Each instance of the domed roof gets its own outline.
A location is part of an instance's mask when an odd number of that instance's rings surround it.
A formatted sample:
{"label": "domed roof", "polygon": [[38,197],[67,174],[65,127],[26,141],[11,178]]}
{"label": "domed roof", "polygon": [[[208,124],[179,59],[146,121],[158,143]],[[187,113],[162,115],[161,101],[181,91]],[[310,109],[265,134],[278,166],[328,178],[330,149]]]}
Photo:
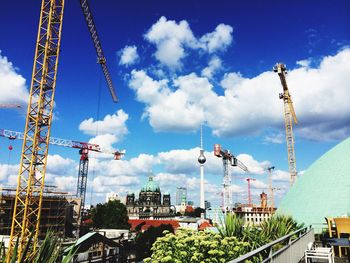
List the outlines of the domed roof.
{"label": "domed roof", "polygon": [[155,181],[153,181],[153,176],[149,176],[148,181],[141,189],[141,192],[160,192],[160,189],[158,183]]}
{"label": "domed roof", "polygon": [[281,202],[279,207],[277,213],[292,215],[298,222],[302,222],[307,225],[314,224],[320,224],[325,223],[325,217],[337,217],[350,214],[350,185],[349,181],[350,173],[350,163],[349,159],[350,153],[350,137],[334,147],[322,156],[308,168],[306,172],[298,178],[296,182]]}

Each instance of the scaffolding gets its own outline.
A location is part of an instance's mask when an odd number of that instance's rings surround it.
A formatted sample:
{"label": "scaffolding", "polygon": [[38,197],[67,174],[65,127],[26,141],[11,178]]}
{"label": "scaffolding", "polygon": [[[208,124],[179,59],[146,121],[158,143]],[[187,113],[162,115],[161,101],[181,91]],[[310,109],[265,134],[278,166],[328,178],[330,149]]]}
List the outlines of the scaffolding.
{"label": "scaffolding", "polygon": [[[60,192],[46,191],[43,196],[41,214],[41,219],[39,229],[39,239],[43,239],[49,230],[54,232],[58,237],[69,237],[72,231],[74,231],[77,225],[78,216],[76,212],[81,203],[79,198],[73,198],[66,193]],[[15,198],[16,197],[15,193],[16,189],[8,188],[4,188],[0,193],[0,235],[10,235],[11,231],[11,226],[14,208]]]}

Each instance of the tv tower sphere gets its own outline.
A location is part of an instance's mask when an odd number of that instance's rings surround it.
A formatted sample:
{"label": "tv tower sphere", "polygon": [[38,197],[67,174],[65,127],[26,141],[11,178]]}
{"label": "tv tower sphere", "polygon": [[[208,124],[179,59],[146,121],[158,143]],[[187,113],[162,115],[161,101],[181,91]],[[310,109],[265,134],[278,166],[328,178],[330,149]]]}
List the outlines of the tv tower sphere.
{"label": "tv tower sphere", "polygon": [[206,157],[204,155],[204,150],[201,149],[200,152],[200,156],[198,157],[198,161],[200,164],[204,164],[206,161]]}

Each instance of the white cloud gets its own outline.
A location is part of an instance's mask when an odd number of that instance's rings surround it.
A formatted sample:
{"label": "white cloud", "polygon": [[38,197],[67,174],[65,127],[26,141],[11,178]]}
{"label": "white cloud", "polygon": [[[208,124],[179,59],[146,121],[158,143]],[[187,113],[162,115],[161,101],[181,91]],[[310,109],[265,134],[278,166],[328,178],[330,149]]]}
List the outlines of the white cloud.
{"label": "white cloud", "polygon": [[263,140],[264,143],[268,143],[279,144],[285,143],[285,135],[281,133],[276,133],[274,134],[266,135]]}
{"label": "white cloud", "polygon": [[[104,195],[112,191],[124,196],[127,191],[131,191],[137,193],[146,181],[146,177],[153,171],[160,171],[155,173],[155,179],[160,185],[162,192],[168,191],[174,199],[177,186],[186,186],[188,190],[188,199],[198,202],[200,181],[199,176],[199,165],[197,159],[199,155],[199,147],[190,149],[176,149],[164,152],[160,152],[156,155],[142,154],[128,160],[114,160],[113,158],[105,159],[96,159],[90,151],[89,158],[89,166],[86,203],[89,203],[89,196],[92,189],[93,193],[93,202],[99,202],[104,201]],[[75,194],[78,177],[78,162],[58,155],[49,155],[46,177],[46,185],[56,185],[58,191],[66,191],[72,194]],[[206,199],[214,202],[220,202],[222,187],[221,183],[223,174],[222,159],[215,157],[213,153],[205,151],[205,155],[207,160],[204,166],[205,172],[205,191]],[[0,182],[5,184],[15,185],[17,181],[18,166],[8,166],[0,163]],[[267,161],[260,162],[255,160],[251,155],[246,154],[242,154],[237,157],[249,166],[254,173],[260,174]],[[232,189],[234,194],[241,194],[246,192],[246,182],[233,177]]]}
{"label": "white cloud", "polygon": [[135,46],[125,46],[120,52],[121,55],[119,63],[120,65],[124,65],[127,66],[135,64],[139,58],[139,56],[137,52],[137,47]]}
{"label": "white cloud", "polygon": [[4,182],[7,179],[12,176],[12,177],[17,176],[19,168],[19,167],[20,166],[16,165],[0,164],[0,182]]}
{"label": "white cloud", "polygon": [[168,20],[163,15],[148,31],[145,35],[145,39],[156,46],[155,58],[161,63],[172,69],[176,69],[181,68],[182,64],[181,60],[188,55],[186,49],[199,49],[211,53],[224,50],[232,43],[232,34],[233,30],[231,26],[223,24],[219,24],[213,32],[208,33],[197,39],[194,35],[187,21],[183,20],[178,23],[173,20]]}
{"label": "white cloud", "polygon": [[76,193],[77,185],[77,177],[79,176],[55,176],[53,179],[53,184],[58,188],[54,190],[62,191],[66,191],[72,194],[74,194]]}
{"label": "white cloud", "polygon": [[[114,144],[119,141],[118,137],[114,134],[107,133],[107,134],[98,135],[93,138],[89,140],[89,143],[99,145],[102,152],[113,152],[114,150],[112,146]],[[92,153],[93,155],[91,156],[96,157],[106,157],[110,155],[106,155],[99,153],[95,153],[97,154]]]}
{"label": "white cloud", "polygon": [[268,189],[268,185],[260,180],[256,180],[258,179],[254,180],[255,181],[251,180],[250,183],[252,188],[261,189]]}
{"label": "white cloud", "polygon": [[213,32],[205,34],[205,35],[201,37],[199,41],[203,44],[204,44],[209,53],[212,53],[218,51],[223,51],[231,44],[233,39],[232,35],[233,29],[231,26],[223,24],[219,24]]}
{"label": "white cloud", "polygon": [[125,123],[128,119],[128,114],[127,114],[122,110],[118,110],[115,114],[111,115],[107,114],[104,118],[103,120],[94,121],[94,119],[90,118],[81,122],[79,126],[79,130],[83,131],[85,134],[94,135],[95,135],[98,130],[99,135],[100,134],[105,134],[107,133],[119,135],[121,137],[127,134],[128,130]]}
{"label": "white cloud", "polygon": [[281,170],[277,170],[273,172],[271,176],[272,180],[277,181],[287,182],[288,181],[289,183],[290,179],[290,173],[286,171]]}
{"label": "white cloud", "polygon": [[211,79],[216,72],[217,71],[222,68],[222,62],[220,58],[216,56],[213,56],[209,62],[208,67],[204,68],[201,73],[201,75],[210,79]]}
{"label": "white cloud", "polygon": [[129,86],[136,91],[137,99],[147,104],[144,114],[144,117],[148,117],[150,121],[151,126],[157,131],[171,130],[172,131],[193,131],[197,129],[204,120],[204,115],[201,107],[190,102],[189,98],[200,94],[206,90],[201,89],[201,81],[206,81],[203,79],[199,79],[191,75],[180,78],[177,79],[175,85],[180,86],[186,83],[186,87],[177,89],[179,90],[172,92],[167,85],[167,81],[155,81],[151,78],[143,71],[137,71],[133,70],[131,74],[131,79],[129,83]]}
{"label": "white cloud", "polygon": [[[122,140],[127,133],[128,135],[128,129],[126,125],[126,121],[128,120],[128,115],[122,110],[118,110],[115,114],[111,115],[106,115],[103,120],[94,121],[94,119],[90,118],[81,122],[79,126],[79,130],[83,131],[85,134],[94,135],[97,133],[99,134],[89,140],[89,143],[95,144],[99,145],[102,151],[109,152],[116,151],[112,145]],[[102,154],[93,154],[93,156],[102,158],[107,156]]]}
{"label": "white cloud", "polygon": [[59,155],[55,154],[53,155],[48,155],[47,166],[47,173],[50,173],[59,175],[63,175],[69,173],[69,171],[74,164],[75,163],[74,160],[68,158],[64,158]]}
{"label": "white cloud", "polygon": [[[283,102],[277,98],[282,89],[278,76],[271,71],[262,73],[254,78],[244,78],[241,74],[232,72],[225,74],[221,82],[223,90],[222,95],[214,91],[212,83],[205,77],[199,77],[194,73],[176,78],[172,80],[164,79],[158,81],[151,78],[143,71],[132,71],[129,86],[136,92],[138,101],[145,103],[144,116],[148,117],[151,126],[157,131],[195,131],[204,121],[213,130],[214,135],[230,137],[240,135],[257,135],[270,128],[284,130],[283,111]],[[350,48],[345,48],[333,56],[325,56],[317,68],[303,67],[290,70],[287,79],[299,123],[293,127],[297,136],[313,140],[327,140],[344,138],[350,134],[349,120],[350,116],[350,103],[348,103],[348,84],[350,80]]]}
{"label": "white cloud", "polygon": [[17,73],[16,69],[6,56],[2,56],[0,51],[0,103],[5,104],[10,103],[27,104],[29,94],[26,87],[26,81],[23,76]]}
{"label": "white cloud", "polygon": [[267,173],[266,170],[270,165],[270,162],[268,161],[264,161],[260,162],[254,159],[253,156],[252,156],[248,154],[239,154],[236,158],[240,161],[248,168],[249,172],[249,173],[262,175]]}
{"label": "white cloud", "polygon": [[308,68],[310,66],[311,62],[311,61],[310,59],[306,59],[304,60],[300,60],[296,62],[296,64],[302,67],[304,67]]}
{"label": "white cloud", "polygon": [[170,67],[180,67],[180,60],[186,56],[185,47],[195,47],[197,42],[187,22],[188,21],[183,20],[178,23],[173,20],[167,20],[163,15],[148,31],[145,35],[145,39],[151,43],[155,44],[157,48],[155,55],[156,59],[162,63]]}

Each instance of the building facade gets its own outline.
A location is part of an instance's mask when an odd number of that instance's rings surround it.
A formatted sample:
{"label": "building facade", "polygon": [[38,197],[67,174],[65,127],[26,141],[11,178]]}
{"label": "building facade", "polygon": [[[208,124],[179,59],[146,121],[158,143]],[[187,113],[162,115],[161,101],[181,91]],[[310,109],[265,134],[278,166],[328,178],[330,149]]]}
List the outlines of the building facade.
{"label": "building facade", "polygon": [[182,205],[186,206],[187,198],[187,188],[185,187],[177,187],[176,194],[176,201],[175,205],[177,206],[181,206]]}
{"label": "building facade", "polygon": [[120,197],[117,193],[113,192],[109,192],[111,193],[107,193],[106,196],[106,203],[110,201],[121,201],[121,198]]}
{"label": "building facade", "polygon": [[272,216],[275,212],[276,208],[268,207],[267,204],[267,194],[263,192],[260,195],[260,202],[261,200],[260,206],[241,204],[237,206],[234,210],[235,214],[236,214],[244,219],[245,223],[245,225],[250,225],[252,226],[259,225],[264,221],[272,217]]}
{"label": "building facade", "polygon": [[128,213],[129,219],[156,219],[169,218],[173,217],[174,213],[171,209],[171,202],[169,193],[164,193],[162,196],[158,183],[154,180],[152,176],[149,176],[148,181],[141,190],[137,199],[134,193],[127,194],[126,201],[126,206]]}

